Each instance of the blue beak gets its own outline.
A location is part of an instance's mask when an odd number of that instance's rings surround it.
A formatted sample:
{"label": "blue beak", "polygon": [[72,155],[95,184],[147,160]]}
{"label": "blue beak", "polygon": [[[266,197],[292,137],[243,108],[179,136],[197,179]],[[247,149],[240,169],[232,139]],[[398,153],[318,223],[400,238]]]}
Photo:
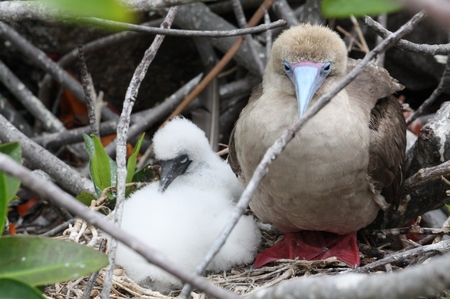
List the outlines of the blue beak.
{"label": "blue beak", "polygon": [[324,81],[328,73],[324,74],[322,70],[324,66],[324,63],[314,63],[309,62],[296,64],[291,65],[291,71],[287,73],[289,77],[293,83],[295,87],[297,99],[298,107],[299,118],[303,116],[316,92]]}

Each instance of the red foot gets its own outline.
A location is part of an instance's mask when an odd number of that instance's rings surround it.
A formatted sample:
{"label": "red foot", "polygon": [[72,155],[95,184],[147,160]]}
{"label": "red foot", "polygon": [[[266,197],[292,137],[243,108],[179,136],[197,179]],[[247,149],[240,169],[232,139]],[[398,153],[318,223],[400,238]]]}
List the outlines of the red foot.
{"label": "red foot", "polygon": [[293,259],[297,258],[303,260],[321,260],[333,256],[351,266],[359,266],[360,262],[359,253],[356,240],[356,232],[351,233],[344,235],[340,235],[328,232],[310,231],[303,231],[295,233],[287,233],[282,241],[258,254],[253,266],[258,268],[270,262],[281,259]]}

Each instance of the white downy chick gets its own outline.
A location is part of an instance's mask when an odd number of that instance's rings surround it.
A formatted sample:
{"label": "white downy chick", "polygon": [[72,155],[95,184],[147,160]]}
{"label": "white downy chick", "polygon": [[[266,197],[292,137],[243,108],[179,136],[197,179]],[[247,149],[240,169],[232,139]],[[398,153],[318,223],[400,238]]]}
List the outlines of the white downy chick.
{"label": "white downy chick", "polygon": [[[240,185],[228,165],[219,158],[210,148],[203,131],[186,119],[176,117],[154,135],[155,157],[159,159],[163,167],[161,181],[153,183],[137,191],[125,201],[121,227],[144,242],[149,246],[163,253],[170,260],[186,270],[193,272],[204,257],[225,226],[234,207],[234,202],[242,190]],[[253,216],[242,216],[224,245],[208,267],[208,270],[219,271],[228,269],[235,265],[251,263],[255,256],[261,235]],[[128,276],[138,283],[164,293],[181,286],[181,282],[171,275],[155,266],[148,263],[140,256],[122,244],[119,244],[116,259],[117,263],[126,269]]]}

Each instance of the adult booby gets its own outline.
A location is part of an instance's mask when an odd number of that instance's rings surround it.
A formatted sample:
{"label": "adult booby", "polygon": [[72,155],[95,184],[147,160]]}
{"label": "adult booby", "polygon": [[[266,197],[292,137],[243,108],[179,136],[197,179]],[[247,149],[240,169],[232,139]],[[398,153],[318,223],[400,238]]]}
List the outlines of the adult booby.
{"label": "adult booby", "polygon": [[[240,184],[228,165],[217,156],[210,148],[204,132],[188,120],[176,117],[156,133],[153,139],[155,155],[162,165],[162,174],[160,182],[154,182],[134,193],[125,201],[121,227],[150,246],[164,254],[169,260],[190,271],[194,272],[197,265],[201,262],[213,243],[220,234],[233,210],[235,201],[242,191]],[[242,216],[224,245],[208,267],[208,270],[219,271],[228,269],[235,265],[251,263],[254,259],[260,239],[260,233],[253,216]],[[173,276],[155,266],[148,263],[140,256],[123,244],[119,244],[116,257],[117,263],[126,269],[128,276],[138,283],[164,293],[181,286],[181,282]]]}
{"label": "adult booby", "polygon": [[[359,253],[356,241],[356,232],[373,221],[380,209],[387,209],[398,202],[402,178],[405,148],[405,123],[400,106],[391,95],[402,88],[384,69],[370,66],[349,85],[335,96],[330,103],[308,121],[269,169],[268,173],[259,186],[249,206],[261,221],[270,223],[286,234],[282,242],[258,255],[255,263],[256,267],[280,258],[320,259],[335,256],[352,266],[359,265]],[[266,151],[319,97],[326,93],[356,65],[355,60],[348,59],[345,44],[337,34],[328,28],[314,25],[299,25],[283,32],[274,43],[271,56],[265,71],[262,84],[255,88],[246,107],[242,111],[230,139],[230,164],[241,181],[246,185]]]}

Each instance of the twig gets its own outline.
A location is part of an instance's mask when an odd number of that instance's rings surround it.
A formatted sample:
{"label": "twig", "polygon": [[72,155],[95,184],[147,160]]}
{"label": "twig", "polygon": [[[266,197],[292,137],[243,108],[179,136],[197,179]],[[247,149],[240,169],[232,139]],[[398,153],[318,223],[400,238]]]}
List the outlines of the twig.
{"label": "twig", "polygon": [[[97,272],[92,273],[89,278],[84,289],[82,299],[90,299],[91,297],[91,292],[93,288],[94,284],[99,273],[99,271],[95,271]],[[100,242],[99,250],[100,252],[104,252],[106,248],[106,239],[103,239],[101,243]]]}
{"label": "twig", "polygon": [[[380,15],[379,15],[377,19],[381,26],[385,28],[387,27],[387,14],[385,13]],[[384,51],[383,53],[382,53],[378,56],[377,65],[380,67],[384,67],[385,55]],[[382,40],[381,36],[377,35],[376,41],[376,45],[377,45],[382,42]]]}
{"label": "twig", "polygon": [[367,54],[369,52],[369,48],[366,42],[363,34],[360,27],[358,22],[356,18],[352,15],[351,14],[350,18],[356,31],[360,41],[362,45],[362,51]]}
{"label": "twig", "polygon": [[450,233],[450,229],[448,228],[424,228],[419,226],[413,225],[414,226],[400,228],[396,228],[377,230],[373,230],[369,231],[372,235],[376,235],[382,238],[389,235],[393,236],[411,234],[420,234],[429,235],[444,234],[448,234]]}
{"label": "twig", "polygon": [[28,138],[18,130],[1,115],[0,116],[0,140],[4,142],[10,142],[17,141],[20,143],[23,153],[24,158],[28,160],[31,165],[46,172],[62,186],[74,194],[78,194],[82,191],[88,192],[94,194],[93,182],[83,177],[77,172],[46,150]]}
{"label": "twig", "polygon": [[18,113],[15,109],[1,93],[0,95],[0,114],[1,114],[16,127],[27,136],[31,138],[34,134],[33,130],[30,126],[25,120],[20,113]]}
{"label": "twig", "polygon": [[[136,119],[132,117],[131,119],[133,123],[129,129],[128,136],[128,140],[136,136],[162,120],[170,114],[189,92],[193,90],[200,80],[202,75],[202,73],[192,79],[173,94],[169,97],[161,104],[154,108],[150,109],[137,113],[142,116]],[[105,150],[110,156],[114,156],[115,151],[116,139],[105,148]],[[139,168],[143,166],[144,159],[141,159],[137,166]]]}
{"label": "twig", "polygon": [[287,21],[289,27],[299,25],[299,22],[294,12],[289,4],[286,0],[277,0],[272,6],[272,8],[274,12],[278,17]]}
{"label": "twig", "polygon": [[445,253],[450,251],[450,240],[444,240],[439,243],[435,244],[426,245],[418,247],[402,252],[398,252],[379,260],[358,268],[352,271],[358,273],[365,273],[390,263],[397,263],[414,256],[421,255],[421,254],[433,252],[438,253]]}
{"label": "twig", "polygon": [[[117,128],[116,150],[117,156],[116,160],[117,166],[117,194],[114,218],[114,222],[120,226],[122,218],[123,209],[123,205],[125,198],[125,188],[127,172],[126,165],[126,146],[131,112],[137,97],[140,85],[146,74],[148,69],[165,37],[164,35],[156,35],[151,45],[146,51],[140,63],[137,67],[134,73],[126,93],[122,111]],[[104,286],[102,292],[102,299],[108,299],[112,283],[112,279],[115,262],[115,258],[118,242],[112,238],[108,254],[110,263],[106,269],[105,275]],[[180,7],[176,6],[170,8],[161,26],[169,29]]]}
{"label": "twig", "polygon": [[[14,29],[3,22],[0,22],[0,36],[8,40],[29,59],[34,63],[47,72],[58,82],[70,91],[74,96],[83,101],[84,101],[84,93],[81,84],[78,82],[56,63],[49,58],[43,51],[33,45],[17,33]],[[113,119],[118,117],[109,109],[104,109],[103,116],[106,119]]]}
{"label": "twig", "polygon": [[[191,102],[192,102],[217,74],[223,69],[238,51],[243,42],[243,38],[239,36],[232,46],[213,69],[205,76],[199,84],[183,101],[171,114],[166,121],[181,113],[187,106]],[[257,10],[249,21],[248,24],[249,27],[254,26],[262,18],[264,13],[262,9],[265,8],[267,11],[275,0],[265,0]]]}
{"label": "twig", "polygon": [[447,56],[447,60],[445,68],[443,74],[439,83],[437,87],[429,97],[429,98],[425,100],[415,112],[406,120],[406,124],[407,126],[411,124],[417,118],[424,113],[425,109],[426,109],[437,100],[437,98],[441,95],[444,90],[446,90],[449,84],[450,76],[450,52]]}
{"label": "twig", "polygon": [[[363,52],[368,53],[363,50],[364,46],[352,35],[346,30],[340,26],[338,25],[337,24],[336,28],[338,31],[342,33],[346,36],[359,47],[359,51],[360,50]],[[347,51],[350,51],[351,47],[350,49]]]}
{"label": "twig", "polygon": [[34,96],[31,92],[14,74],[0,59],[0,80],[8,89],[25,107],[32,115],[42,123],[45,129],[54,132],[61,132],[65,131],[65,128],[61,122],[43,105],[41,101]]}
{"label": "twig", "polygon": [[[421,44],[417,44],[406,40],[400,39],[395,46],[400,49],[422,54],[425,55],[435,55],[437,54],[446,55],[450,53],[450,44],[435,45]],[[365,18],[365,22],[368,27],[383,38],[386,38],[393,33],[386,29],[380,24],[371,18],[367,16]]]}
{"label": "twig", "polygon": [[107,25],[121,30],[125,30],[153,34],[158,34],[167,36],[190,37],[203,37],[216,38],[238,36],[261,33],[268,30],[284,26],[287,24],[285,20],[278,20],[269,24],[253,25],[252,28],[246,28],[230,30],[192,30],[172,29],[168,29],[144,26],[124,23],[94,18],[81,18],[90,24]]}
{"label": "twig", "polygon": [[168,261],[164,255],[154,250],[146,245],[140,240],[135,238],[107,219],[99,213],[90,210],[84,205],[51,182],[42,179],[34,175],[26,168],[16,162],[4,154],[0,154],[0,170],[8,174],[21,180],[22,184],[39,194],[41,196],[53,201],[75,215],[93,225],[101,229],[122,243],[134,250],[149,262],[161,268],[182,280],[190,283],[206,293],[213,297],[227,299],[238,299],[238,296],[230,292],[215,286],[204,278],[182,269],[177,265]]}
{"label": "twig", "polygon": [[294,137],[296,133],[302,128],[305,123],[326,105],[330,102],[335,95],[352,81],[363,70],[376,55],[393,45],[404,35],[412,31],[421,19],[425,17],[424,13],[420,12],[404,25],[395,33],[389,37],[367,54],[361,62],[326,94],[320,97],[316,104],[307,110],[305,114],[282,134],[266,152],[253,174],[238,202],[231,216],[229,221],[219,237],[214,243],[207,255],[204,262],[196,269],[203,269],[214,256],[218,252],[239,219],[244,212],[259,184],[268,172],[270,164],[278,157],[287,145]]}
{"label": "twig", "polygon": [[52,236],[67,228],[69,225],[74,223],[76,219],[74,218],[71,219],[61,224],[46,232],[40,235],[43,236]]}
{"label": "twig", "polygon": [[[259,75],[262,76],[264,72],[264,68],[262,62],[254,45],[254,43],[253,38],[249,35],[245,35],[244,38],[252,54],[253,58],[257,65],[259,70]],[[231,0],[233,5],[233,9],[238,23],[242,30],[248,27],[247,25],[247,21],[245,17],[243,9],[241,5],[240,0]]]}
{"label": "twig", "polygon": [[448,161],[436,166],[421,169],[415,174],[405,180],[403,188],[403,193],[408,194],[416,190],[433,181],[439,180],[443,176],[450,174],[450,161]]}
{"label": "twig", "polygon": [[79,44],[78,48],[79,56],[79,64],[81,81],[85,97],[85,100],[88,113],[89,124],[91,128],[91,133],[95,135],[100,138],[99,127],[96,119],[96,115],[95,111],[96,109],[95,90],[93,85],[92,78],[88,72],[86,61],[84,55],[83,46]]}

